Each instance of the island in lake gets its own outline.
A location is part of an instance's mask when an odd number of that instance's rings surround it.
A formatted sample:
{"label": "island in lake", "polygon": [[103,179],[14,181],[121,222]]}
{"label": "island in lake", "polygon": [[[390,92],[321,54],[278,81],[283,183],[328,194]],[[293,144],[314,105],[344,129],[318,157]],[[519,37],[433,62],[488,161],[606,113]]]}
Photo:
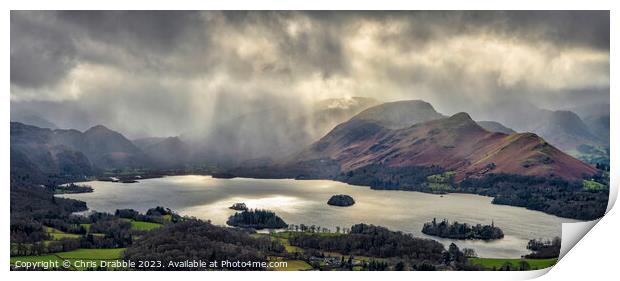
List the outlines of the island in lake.
{"label": "island in lake", "polygon": [[238,212],[231,216],[229,218],[226,223],[231,226],[246,228],[263,229],[267,228],[270,229],[276,229],[285,228],[289,225],[285,223],[283,219],[277,216],[274,212],[266,210],[258,210],[245,210],[241,212]]}
{"label": "island in lake", "polygon": [[493,222],[489,225],[483,225],[479,224],[475,225],[470,225],[466,223],[460,223],[455,221],[451,225],[445,218],[441,223],[437,223],[435,217],[432,222],[425,223],[422,230],[422,233],[429,235],[453,239],[468,239],[491,240],[500,239],[504,237],[503,231],[499,228],[495,226]]}
{"label": "island in lake", "polygon": [[71,183],[64,185],[60,185],[53,188],[53,192],[56,194],[65,194],[84,193],[88,193],[93,192],[93,188],[89,186],[85,185],[77,185],[73,183]]}
{"label": "island in lake", "polygon": [[350,196],[348,195],[341,194],[339,195],[334,195],[328,200],[327,204],[334,206],[339,206],[344,207],[354,205],[355,203],[354,199]]}

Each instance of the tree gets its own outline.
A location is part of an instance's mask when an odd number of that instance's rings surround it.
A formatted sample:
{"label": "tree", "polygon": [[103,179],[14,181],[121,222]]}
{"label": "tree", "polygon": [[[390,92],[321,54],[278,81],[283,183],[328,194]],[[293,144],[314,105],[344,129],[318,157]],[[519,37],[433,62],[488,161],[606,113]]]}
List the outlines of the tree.
{"label": "tree", "polygon": [[513,264],[507,261],[500,267],[500,271],[509,271],[513,270],[512,265]]}
{"label": "tree", "polygon": [[477,257],[477,255],[474,249],[468,248],[464,248],[462,251],[464,256],[469,258],[473,257]]}
{"label": "tree", "polygon": [[524,260],[520,260],[519,265],[519,270],[523,271],[530,270],[530,266],[528,262]]}

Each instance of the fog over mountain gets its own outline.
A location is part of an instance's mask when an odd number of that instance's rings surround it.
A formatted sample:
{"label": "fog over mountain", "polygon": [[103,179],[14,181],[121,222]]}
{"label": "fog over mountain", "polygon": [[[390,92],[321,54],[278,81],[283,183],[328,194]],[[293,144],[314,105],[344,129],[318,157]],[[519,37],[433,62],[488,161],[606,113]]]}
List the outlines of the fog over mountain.
{"label": "fog over mountain", "polygon": [[551,110],[576,108],[584,104],[609,104],[609,11],[519,12],[284,12],[216,12],[155,11],[143,12],[103,11],[11,11],[11,119],[45,120],[59,128],[85,130],[100,123],[132,139],[150,137],[190,136],[198,141],[220,142],[228,138],[211,136],[224,124],[232,123],[242,128],[253,127],[262,122],[270,138],[252,138],[252,143],[273,142],[273,135],[289,138],[288,125],[270,126],[275,122],[303,120],[303,128],[315,128],[315,104],[329,98],[348,100],[352,97],[365,97],[384,102],[400,100],[423,100],[432,104],[438,112],[448,115],[467,111],[474,120],[498,121],[516,130],[521,129],[502,121],[513,117],[513,101]]}

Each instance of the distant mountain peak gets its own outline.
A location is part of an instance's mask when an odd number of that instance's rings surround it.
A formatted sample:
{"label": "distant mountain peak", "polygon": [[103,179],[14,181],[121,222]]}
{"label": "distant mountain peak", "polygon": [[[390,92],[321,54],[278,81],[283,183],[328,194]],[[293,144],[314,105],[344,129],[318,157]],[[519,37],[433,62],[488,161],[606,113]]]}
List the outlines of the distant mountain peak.
{"label": "distant mountain peak", "polygon": [[354,116],[353,119],[371,121],[385,127],[392,129],[399,129],[409,127],[415,124],[446,117],[436,111],[431,104],[422,100],[407,100],[405,101],[389,102],[374,106],[367,109]]}
{"label": "distant mountain peak", "polygon": [[57,129],[58,127],[57,125],[37,115],[30,114],[32,115],[27,115],[14,117],[12,114],[11,119],[11,121],[16,121],[21,123],[30,125],[41,128]]}
{"label": "distant mountain peak", "polygon": [[113,131],[103,125],[96,125],[92,127],[85,131],[85,133],[99,131]]}
{"label": "distant mountain peak", "polygon": [[456,122],[469,123],[475,123],[475,122],[468,113],[464,112],[459,112],[449,117],[449,120]]}
{"label": "distant mountain peak", "polygon": [[346,109],[364,104],[368,104],[368,105],[380,103],[378,101],[372,98],[362,97],[346,97],[344,98],[334,98],[322,100],[316,103],[315,107],[319,108],[332,109]]}

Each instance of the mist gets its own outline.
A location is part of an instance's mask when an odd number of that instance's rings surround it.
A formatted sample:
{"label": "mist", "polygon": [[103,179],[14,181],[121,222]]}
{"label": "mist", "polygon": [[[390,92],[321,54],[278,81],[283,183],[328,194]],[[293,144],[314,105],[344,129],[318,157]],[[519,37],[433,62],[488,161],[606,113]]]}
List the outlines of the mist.
{"label": "mist", "polygon": [[[316,103],[329,98],[369,97],[383,102],[400,100],[421,99],[431,103],[440,112],[447,115],[463,111],[469,112],[475,119],[500,120],[502,112],[510,110],[512,102],[525,103],[548,109],[572,108],[584,104],[609,103],[609,11],[469,12],[324,12],[258,11],[254,12],[118,11],[11,11],[11,80],[10,97],[12,118],[29,115],[38,116],[63,128],[85,129],[100,123],[131,138],[180,135],[199,140],[213,134],[218,125],[232,122],[242,129],[246,115],[261,112],[276,112],[254,116],[264,116],[265,128],[282,139],[291,138],[287,133],[278,131],[282,126],[270,125],[279,121],[296,120],[312,113]],[[245,126],[254,126],[257,120],[253,120]],[[313,124],[304,124],[311,131]]]}

